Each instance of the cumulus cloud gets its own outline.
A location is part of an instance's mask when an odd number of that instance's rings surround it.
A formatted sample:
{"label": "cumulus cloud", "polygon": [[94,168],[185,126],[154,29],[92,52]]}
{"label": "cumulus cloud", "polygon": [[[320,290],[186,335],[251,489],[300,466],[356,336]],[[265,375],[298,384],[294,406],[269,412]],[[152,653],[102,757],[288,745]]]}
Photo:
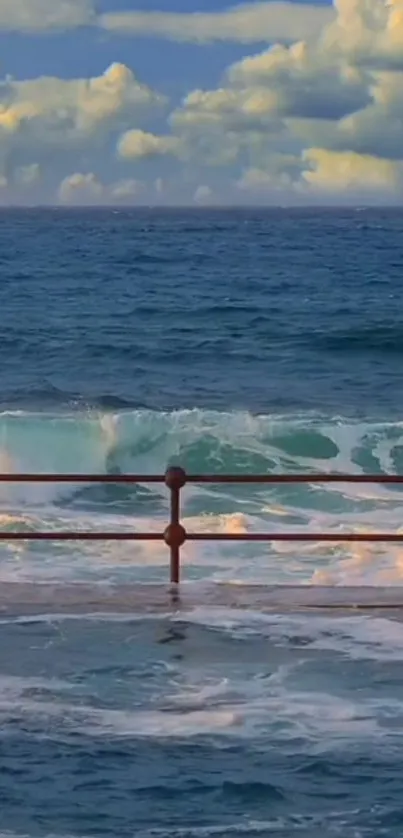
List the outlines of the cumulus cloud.
{"label": "cumulus cloud", "polygon": [[137,180],[129,178],[131,179],[122,180],[112,185],[109,189],[109,194],[113,200],[122,201],[129,201],[141,195],[144,189],[144,184]]}
{"label": "cumulus cloud", "polygon": [[358,64],[386,69],[403,68],[403,0],[334,0],[337,16],[333,23],[325,30],[323,38],[323,46],[325,50],[330,50],[344,54],[352,64]]}
{"label": "cumulus cloud", "polygon": [[[45,76],[27,80],[18,80],[8,77],[0,82],[0,170],[6,173],[13,187],[16,200],[26,200],[22,193],[37,183],[41,173],[44,189],[51,190],[56,179],[60,179],[63,172],[73,171],[73,180],[66,179],[59,192],[61,200],[70,200],[70,195],[77,193],[82,201],[97,199],[99,188],[94,180],[75,180],[74,169],[85,171],[91,159],[100,158],[106,163],[105,154],[110,155],[119,137],[131,126],[141,121],[166,103],[165,98],[138,80],[133,71],[122,63],[113,63],[103,74],[90,78],[65,79]],[[129,177],[121,183],[117,177],[117,199],[128,198],[127,191],[133,189],[133,182]],[[125,197],[120,193],[126,191]]]}
{"label": "cumulus cloud", "polygon": [[[251,127],[270,123],[275,119],[288,117],[330,120],[337,120],[364,107],[372,101],[372,95],[363,77],[356,71],[333,66],[323,67],[305,58],[305,44],[298,44],[290,49],[277,47],[233,67],[229,72],[229,86],[213,91],[196,90],[185,98],[182,106],[173,116],[173,122],[177,125],[203,124],[213,126],[225,122],[228,127],[244,124]],[[257,80],[253,78],[252,61]]]}
{"label": "cumulus cloud", "polygon": [[372,82],[372,103],[367,107],[359,110],[340,121],[331,143],[332,147],[339,150],[352,150],[365,155],[372,155],[394,159],[403,158],[403,72],[383,72],[374,74]]}
{"label": "cumulus cloud", "polygon": [[271,0],[268,2],[255,2],[232,6],[222,11],[209,13],[203,12],[180,13],[155,11],[114,12],[100,16],[100,25],[106,29],[128,35],[145,36],[154,36],[173,40],[200,43],[209,43],[217,41],[230,41],[244,43],[257,43],[268,41],[291,42],[298,39],[311,37],[320,32],[324,25],[333,19],[334,13],[331,7],[305,3],[278,2]]}
{"label": "cumulus cloud", "polygon": [[[74,169],[86,171],[90,161],[96,158],[107,164],[106,155],[110,156],[119,137],[132,125],[138,123],[165,104],[165,98],[138,80],[133,71],[122,63],[113,63],[103,74],[90,78],[65,79],[45,76],[27,80],[18,80],[8,77],[0,82],[0,170],[5,172],[13,189],[13,199],[26,202],[29,190],[36,186],[35,196],[38,200],[46,189],[48,200],[55,183],[64,173],[73,171],[72,181],[68,178],[59,191],[61,201],[70,200],[70,194],[78,194],[82,201],[97,199],[99,190],[95,180],[75,180]],[[133,190],[133,180],[116,177],[117,199],[123,198],[122,191]],[[40,179],[43,191],[38,188]]]}
{"label": "cumulus cloud", "polygon": [[179,150],[179,142],[177,138],[170,136],[159,136],[140,130],[130,130],[122,135],[118,142],[118,154],[121,158],[134,160],[138,160],[166,155],[171,153],[174,154]]}
{"label": "cumulus cloud", "polygon": [[7,78],[0,83],[0,146],[11,142],[14,147],[25,143],[28,147],[40,146],[65,147],[107,131],[117,130],[126,126],[142,109],[161,105],[163,98],[146,86],[140,83],[130,69],[122,64],[114,63],[100,77],[66,80],[55,77],[44,77],[23,81]]}
{"label": "cumulus cloud", "polygon": [[74,173],[64,179],[60,185],[59,192],[59,198],[62,203],[67,204],[96,204],[102,196],[104,187],[95,174],[91,173],[84,174],[80,173]]}
{"label": "cumulus cloud", "polygon": [[173,115],[174,124],[188,126],[192,124],[218,125],[225,121],[227,126],[240,124],[263,125],[279,117],[331,120],[338,120],[367,106],[372,102],[373,96],[367,73],[340,61],[305,42],[298,42],[288,47],[277,44],[258,54],[244,59],[231,66],[226,73],[225,84],[216,90],[209,91],[197,90],[186,96],[181,107]]}
{"label": "cumulus cloud", "polygon": [[[0,169],[8,183],[2,187],[3,197],[14,186],[23,196],[31,185],[47,183],[47,168],[57,163],[60,200],[66,203],[136,202],[143,195],[168,203],[174,188],[178,199],[209,204],[231,194],[235,200],[256,196],[261,200],[290,201],[361,195],[382,199],[403,197],[403,0],[334,0],[333,6],[267,1],[234,6],[212,13],[130,12],[103,15],[99,21],[104,28],[137,36],[153,35],[203,44],[219,41],[266,43],[266,47],[231,64],[212,88],[189,90],[169,116],[168,126],[153,134],[142,122],[150,109],[166,106],[165,98],[139,81],[131,69],[117,62],[96,78],[65,79],[45,77],[23,81],[7,78],[0,82]],[[43,29],[79,25],[94,19],[89,0],[27,0],[0,0],[0,25],[39,32],[39,17]],[[107,183],[93,173],[109,165]],[[212,166],[216,167],[213,197],[209,186]],[[137,177],[151,177],[149,186],[132,178]],[[171,172],[175,157],[175,179]]]}
{"label": "cumulus cloud", "polygon": [[171,125],[190,155],[207,165],[242,165],[243,173],[236,182],[238,190],[259,193],[279,190],[289,195],[316,193],[363,193],[396,196],[402,188],[401,165],[403,158],[403,75],[398,66],[398,56],[403,33],[403,0],[334,0],[335,19],[325,24],[319,35],[287,45],[275,44],[255,55],[248,56],[228,68],[219,87],[211,90],[195,90],[185,96],[181,105],[171,115]]}
{"label": "cumulus cloud", "polygon": [[133,179],[122,180],[107,184],[103,183],[98,176],[91,172],[81,173],[76,172],[63,179],[58,190],[58,199],[63,205],[78,206],[89,206],[111,204],[122,204],[131,203],[141,195],[144,189],[144,183]]}
{"label": "cumulus cloud", "polygon": [[54,30],[72,29],[95,22],[95,14],[91,0],[0,0],[0,29],[4,30],[31,33],[35,33]]}
{"label": "cumulus cloud", "polygon": [[278,153],[270,154],[265,168],[260,168],[254,167],[244,170],[241,177],[236,183],[237,189],[246,192],[262,193],[266,194],[272,191],[290,191],[299,180],[301,173],[301,158],[296,155],[289,155]]}
{"label": "cumulus cloud", "polygon": [[239,89],[245,87],[256,91],[255,97],[263,99],[262,91],[270,91],[272,99],[270,107],[285,115],[317,119],[338,119],[369,104],[372,98],[368,85],[368,78],[366,74],[357,69],[336,61],[331,55],[324,56],[322,51],[314,50],[306,42],[298,42],[289,47],[277,45],[255,56],[244,59],[231,67],[228,72],[228,80]]}
{"label": "cumulus cloud", "polygon": [[172,116],[172,123],[177,126],[189,127],[193,125],[220,126],[224,121],[227,127],[247,124],[252,125],[257,118],[260,122],[271,115],[276,109],[278,99],[277,91],[263,88],[258,89],[246,88],[239,90],[228,88],[221,88],[213,91],[196,90],[184,98],[183,105]]}
{"label": "cumulus cloud", "polygon": [[205,185],[200,185],[195,191],[193,199],[196,204],[202,205],[206,205],[212,202],[213,196],[213,190],[209,186]]}
{"label": "cumulus cloud", "polygon": [[397,162],[351,152],[335,152],[324,149],[309,149],[304,152],[303,159],[310,167],[303,172],[303,178],[306,183],[315,190],[332,194],[349,192],[364,193],[384,192],[400,194],[403,184],[403,162]]}
{"label": "cumulus cloud", "polygon": [[268,43],[291,44],[302,40],[320,43],[324,52],[345,55],[352,65],[372,66],[384,69],[403,68],[403,0],[333,0],[333,5],[283,0],[264,0],[229,6],[223,10],[211,12],[121,11],[96,15],[96,0],[0,0],[0,29],[35,34],[92,25],[116,33],[133,37],[155,37],[201,44],[226,41],[242,43]]}
{"label": "cumulus cloud", "polygon": [[41,172],[40,165],[37,163],[33,163],[31,164],[25,165],[17,167],[14,174],[14,179],[17,184],[23,187],[30,187],[36,183],[40,180]]}

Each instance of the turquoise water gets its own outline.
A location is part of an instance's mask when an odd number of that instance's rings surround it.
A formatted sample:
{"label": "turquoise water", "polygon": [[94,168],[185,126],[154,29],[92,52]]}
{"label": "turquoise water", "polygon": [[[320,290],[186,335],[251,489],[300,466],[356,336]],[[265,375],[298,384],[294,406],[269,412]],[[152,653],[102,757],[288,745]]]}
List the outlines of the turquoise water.
{"label": "turquoise water", "polygon": [[[326,531],[341,537],[335,544],[189,544],[183,550],[184,606],[146,608],[147,586],[166,584],[169,558],[163,544],[0,543],[0,835],[31,838],[135,835],[144,838],[205,838],[243,835],[360,838],[400,838],[403,828],[401,789],[403,698],[403,633],[400,610],[362,614],[351,611],[300,612],[291,602],[264,615],[258,593],[243,612],[211,595],[221,582],[238,592],[246,585],[328,586],[328,598],[343,598],[343,588],[370,586],[374,603],[383,588],[402,586],[403,556],[400,545],[343,544],[343,532],[402,531],[402,496],[395,486],[343,485],[187,486],[183,494],[183,521],[188,530],[218,533]],[[307,472],[403,473],[401,295],[403,214],[399,211],[337,211],[148,213],[105,211],[3,211],[0,215],[1,270],[0,467],[2,471],[160,474],[172,462],[198,473]],[[168,521],[169,501],[163,486],[0,485],[0,530],[162,531]],[[134,599],[130,613],[94,615],[96,598],[119,592]],[[76,606],[81,583],[92,585],[93,597]],[[46,608],[31,604],[45,590]]]}

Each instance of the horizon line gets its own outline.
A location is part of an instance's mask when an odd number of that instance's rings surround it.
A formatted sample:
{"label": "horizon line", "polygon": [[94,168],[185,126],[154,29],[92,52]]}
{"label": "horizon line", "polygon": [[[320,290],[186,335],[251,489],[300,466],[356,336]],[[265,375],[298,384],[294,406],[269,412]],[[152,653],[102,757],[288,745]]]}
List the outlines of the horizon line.
{"label": "horizon line", "polygon": [[281,210],[285,211],[296,210],[328,211],[333,210],[367,211],[376,210],[403,210],[403,202],[399,203],[375,204],[352,203],[344,204],[232,204],[216,204],[200,206],[189,203],[167,204],[129,204],[125,205],[117,204],[73,204],[69,205],[45,203],[31,204],[14,204],[0,205],[0,212],[16,210],[89,211],[100,211],[109,210],[117,212],[132,211],[168,211],[183,210],[195,212],[227,211],[266,211]]}

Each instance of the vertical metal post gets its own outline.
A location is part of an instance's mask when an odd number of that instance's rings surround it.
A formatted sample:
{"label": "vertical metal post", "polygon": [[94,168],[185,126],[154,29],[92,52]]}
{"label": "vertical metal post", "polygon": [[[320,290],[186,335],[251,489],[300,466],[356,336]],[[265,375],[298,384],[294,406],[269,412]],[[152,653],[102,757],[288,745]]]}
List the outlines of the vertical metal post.
{"label": "vertical metal post", "polygon": [[167,470],[165,477],[165,481],[166,485],[170,491],[170,522],[164,533],[164,538],[167,545],[170,549],[170,583],[179,586],[181,573],[180,558],[180,549],[185,542],[187,536],[186,531],[180,522],[180,492],[186,483],[186,474],[184,470],[178,467],[172,467]]}
{"label": "vertical metal post", "polygon": [[[180,580],[180,545],[176,539],[176,543],[171,544],[171,549],[170,581],[174,584],[179,584]],[[176,487],[171,489],[171,508],[170,517],[171,525],[177,527],[180,523],[180,489]]]}

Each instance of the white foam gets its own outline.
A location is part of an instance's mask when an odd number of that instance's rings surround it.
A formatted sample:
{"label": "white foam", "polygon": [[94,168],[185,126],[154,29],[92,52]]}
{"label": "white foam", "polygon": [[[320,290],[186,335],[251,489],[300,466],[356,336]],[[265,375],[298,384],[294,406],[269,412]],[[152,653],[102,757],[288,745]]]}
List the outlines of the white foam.
{"label": "white foam", "polygon": [[0,706],[7,708],[9,703],[21,698],[28,692],[37,691],[45,693],[68,691],[72,689],[72,685],[67,681],[55,678],[46,679],[37,677],[29,677],[5,675],[0,675]]}
{"label": "white foam", "polygon": [[118,623],[129,624],[135,622],[154,622],[156,619],[161,620],[169,620],[172,616],[172,612],[158,612],[158,615],[154,613],[140,612],[136,613],[135,611],[122,613],[104,612],[100,611],[95,613],[93,612],[79,611],[81,612],[55,612],[15,616],[0,618],[0,625],[27,625],[41,623],[50,624],[64,622],[71,622],[106,623]]}
{"label": "white foam", "polygon": [[[12,702],[4,698],[0,698],[0,718],[4,729],[9,719],[14,721],[18,714],[25,719],[25,723],[46,724],[44,734],[53,738],[72,732],[91,737],[158,738],[185,738],[223,732],[241,723],[241,718],[236,711],[230,709],[195,711],[185,713],[165,712],[141,710],[134,712],[119,710],[100,709],[82,704],[78,705],[45,701],[36,701],[14,696]],[[52,729],[49,731],[49,724],[52,720]]]}
{"label": "white foam", "polygon": [[246,637],[255,636],[269,637],[273,642],[288,645],[291,638],[296,638],[310,644],[310,648],[326,651],[338,652],[350,658],[384,661],[403,661],[403,621],[370,615],[356,615],[352,617],[310,614],[267,614],[257,611],[201,606],[186,613],[173,616],[173,620],[182,620],[227,632],[234,636]]}
{"label": "white foam", "polygon": [[[201,656],[195,649],[191,657],[176,663],[175,668],[168,667],[146,704],[135,708],[100,708],[98,696],[90,697],[87,690],[90,683],[53,679],[0,676],[0,724],[2,735],[7,735],[8,723],[20,720],[24,728],[41,737],[63,738],[73,733],[91,737],[114,738],[189,738],[197,736],[243,737],[254,742],[254,747],[266,747],[267,741],[293,744],[304,739],[306,751],[318,752],[350,747],[353,742],[363,747],[377,743],[381,746],[395,745],[403,735],[403,699],[393,680],[388,690],[369,682],[364,692],[355,695],[346,669],[340,683],[330,672],[329,687],[318,689],[315,672],[325,672],[334,655],[352,659],[395,662],[403,660],[403,626],[384,619],[304,617],[252,614],[218,614],[194,613],[189,619],[223,628],[233,633],[239,626],[244,638],[258,632],[265,637],[267,648],[267,662],[261,648],[252,670],[248,661],[247,646],[240,656],[229,647],[225,658],[214,655],[214,645],[204,643]],[[133,701],[138,700],[137,685],[132,682]],[[89,667],[92,652],[88,649]],[[310,665],[316,661],[318,669]]]}
{"label": "white foam", "polygon": [[[168,461],[184,461],[190,447],[207,438],[214,441],[217,466],[229,447],[242,453],[243,458],[259,457],[263,469],[279,472],[309,470],[326,472],[340,470],[362,474],[361,454],[384,470],[393,472],[396,459],[394,449],[403,441],[403,423],[357,422],[336,417],[327,418],[316,415],[275,416],[195,410],[156,413],[142,410],[110,414],[89,412],[54,415],[7,412],[0,415],[1,431],[0,469],[62,471],[66,470],[103,472],[110,452],[125,459],[119,466],[128,471],[163,472]],[[344,544],[342,531],[398,531],[401,525],[401,493],[389,487],[343,484],[308,487],[260,486],[239,492],[232,486],[188,486],[183,494],[184,524],[190,531],[235,534],[268,530],[289,531],[327,531],[341,536],[333,546],[316,541],[299,545],[283,543],[245,545],[229,544],[188,544],[183,552],[184,568],[194,567],[199,578],[220,581],[231,579],[266,583],[303,582],[339,585],[383,584],[393,586],[403,580],[403,551],[398,545]],[[81,578],[82,573],[113,579],[123,570],[134,579],[166,579],[168,554],[162,543],[30,545],[10,542],[0,544],[0,579]],[[114,530],[164,530],[167,522],[168,496],[163,486],[158,491],[158,515],[126,514],[104,514],[101,503],[86,513],[59,508],[77,487],[50,484],[46,486],[3,486],[1,528]],[[298,443],[299,454],[287,454],[287,439],[307,431],[334,445],[334,457],[313,456],[315,448],[304,450],[303,436]],[[196,506],[205,513],[194,514]]]}

